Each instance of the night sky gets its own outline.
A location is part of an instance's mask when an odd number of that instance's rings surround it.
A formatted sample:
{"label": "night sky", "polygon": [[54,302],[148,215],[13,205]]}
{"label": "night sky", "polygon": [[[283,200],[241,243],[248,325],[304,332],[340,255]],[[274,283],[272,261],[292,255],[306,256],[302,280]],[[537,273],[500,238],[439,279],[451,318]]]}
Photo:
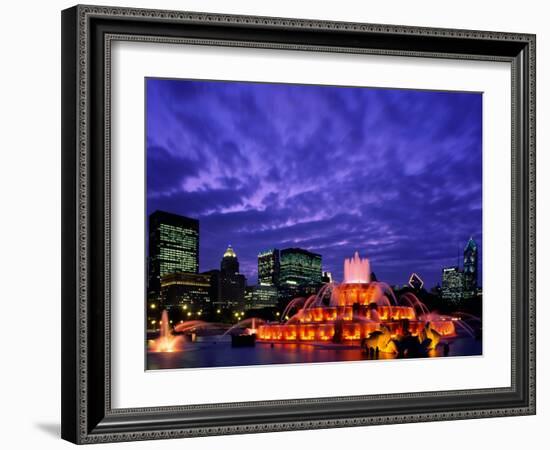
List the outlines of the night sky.
{"label": "night sky", "polygon": [[257,282],[257,252],[270,248],[300,247],[322,254],[324,270],[330,270],[337,281],[342,279],[343,261],[357,250],[369,259],[378,279],[393,284],[404,284],[413,270],[423,278],[428,288],[440,282],[442,266],[456,265],[458,252],[472,235],[481,247],[482,219],[482,94],[469,93],[252,83],[146,79],[147,215],[158,209],[200,219],[200,271],[217,268],[228,243],[234,247],[249,284]]}

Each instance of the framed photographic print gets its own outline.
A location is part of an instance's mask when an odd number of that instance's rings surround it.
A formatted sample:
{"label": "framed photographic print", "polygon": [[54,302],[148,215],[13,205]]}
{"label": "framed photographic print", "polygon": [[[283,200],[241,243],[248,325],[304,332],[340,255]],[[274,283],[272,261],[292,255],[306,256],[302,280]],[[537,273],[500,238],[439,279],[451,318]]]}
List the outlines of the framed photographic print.
{"label": "framed photographic print", "polygon": [[76,443],[86,443],[535,414],[535,35],[88,6],[76,6],[62,12],[62,185],[63,189],[62,396],[62,437]]}

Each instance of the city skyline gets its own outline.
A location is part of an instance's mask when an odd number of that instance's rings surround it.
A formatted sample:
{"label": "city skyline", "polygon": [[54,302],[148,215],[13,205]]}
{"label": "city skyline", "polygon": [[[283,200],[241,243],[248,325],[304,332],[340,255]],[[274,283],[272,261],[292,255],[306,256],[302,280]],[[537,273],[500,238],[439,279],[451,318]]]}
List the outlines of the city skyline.
{"label": "city skyline", "polygon": [[256,282],[258,253],[269,248],[299,247],[323,255],[323,271],[330,271],[337,280],[342,279],[343,260],[357,251],[370,259],[376,276],[392,284],[405,284],[412,271],[419,273],[429,287],[441,282],[441,268],[454,265],[464,244],[471,235],[481,248],[481,94],[227,82],[214,82],[147,79],[147,214],[160,209],[200,220],[200,272],[217,267],[225,248],[230,243],[238,255],[242,272],[252,285]]}
{"label": "city skyline", "polygon": [[[275,279],[272,266],[266,273],[269,273],[269,280],[262,280],[259,270],[260,264],[265,264],[265,257],[269,254],[276,252],[277,256],[277,263],[280,264],[280,254],[291,251],[304,251],[309,254],[309,250],[294,247],[279,249],[272,247],[272,248],[258,252],[257,257],[257,265],[256,278],[255,282],[251,282],[250,278],[245,276],[245,282],[248,287],[256,285],[266,285],[277,286],[280,284],[286,284],[284,280],[279,281],[279,271]],[[456,263],[447,265],[441,268],[442,276],[435,285],[429,287],[441,286],[441,281],[445,281],[445,272],[448,270],[458,270],[461,274],[468,272],[466,260],[466,253],[472,244],[478,245],[471,236],[463,249],[462,254],[459,246]],[[235,259],[236,268],[232,272],[242,274],[239,266],[240,264],[237,253],[230,243],[220,259],[222,270],[229,251]],[[198,264],[192,271],[186,270],[182,267],[166,272],[167,274],[182,273],[206,273],[218,270],[220,263],[218,266],[200,270],[198,270]],[[154,217],[160,215],[165,215],[178,217],[183,222],[197,222],[197,228],[199,220],[183,216],[178,216],[165,211],[157,210],[149,216]],[[478,278],[477,265],[482,262],[476,259],[475,265],[476,269],[476,274],[471,283],[472,288],[481,287]],[[319,274],[323,277],[325,273],[330,273],[332,278],[332,272],[323,267],[322,260],[323,255],[317,254],[311,254],[320,257],[320,270]],[[394,283],[394,285],[409,285],[412,277],[418,278],[418,274],[413,271],[410,275],[407,283]],[[194,257],[199,261],[199,256],[200,252],[196,252]],[[482,250],[476,247],[477,251]],[[473,267],[473,262],[469,264]],[[148,286],[151,287],[151,281]]]}

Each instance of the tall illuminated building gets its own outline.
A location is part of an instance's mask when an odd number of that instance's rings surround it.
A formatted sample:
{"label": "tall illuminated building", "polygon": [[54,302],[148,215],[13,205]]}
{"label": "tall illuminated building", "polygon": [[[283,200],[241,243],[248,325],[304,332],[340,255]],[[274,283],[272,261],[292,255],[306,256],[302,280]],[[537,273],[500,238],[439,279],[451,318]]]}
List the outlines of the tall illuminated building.
{"label": "tall illuminated building", "polygon": [[236,254],[234,250],[230,244],[224,254],[220,264],[222,273],[231,274],[235,274],[239,273],[239,262]]}
{"label": "tall illuminated building", "polygon": [[280,266],[280,258],[278,249],[269,249],[258,254],[258,284],[266,286],[276,286],[279,284]]}
{"label": "tall illuminated building", "polygon": [[314,285],[322,283],[322,259],[321,255],[298,248],[287,248],[280,251],[280,285]]}
{"label": "tall illuminated building", "polygon": [[463,258],[463,282],[464,298],[471,298],[476,295],[478,284],[478,246],[471,236],[464,249]]}
{"label": "tall illuminated building", "polygon": [[229,245],[223,256],[220,266],[219,282],[220,284],[220,297],[219,302],[222,306],[239,308],[244,307],[246,280],[245,276],[239,273],[239,262],[236,254],[233,248]]}
{"label": "tall illuminated building", "polygon": [[198,273],[199,267],[199,221],[194,219],[162,211],[156,211],[149,216],[149,258],[148,291],[155,295],[160,294],[160,284],[161,278],[168,274],[179,272]]}

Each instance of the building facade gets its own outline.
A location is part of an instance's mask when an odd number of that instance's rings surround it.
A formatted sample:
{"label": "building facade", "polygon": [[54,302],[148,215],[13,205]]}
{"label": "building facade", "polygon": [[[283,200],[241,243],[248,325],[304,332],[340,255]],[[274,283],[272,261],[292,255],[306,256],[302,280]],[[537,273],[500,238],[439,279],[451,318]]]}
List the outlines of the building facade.
{"label": "building facade", "polygon": [[211,278],[209,274],[199,274],[183,272],[176,272],[161,277],[161,296],[164,306],[169,309],[181,306],[187,306],[194,309],[201,308],[208,308],[211,303],[210,293],[211,283]]}
{"label": "building facade", "polygon": [[245,309],[260,309],[270,307],[276,307],[278,300],[278,290],[276,286],[266,285],[258,284],[260,285],[246,287],[245,294]]}
{"label": "building facade", "polygon": [[210,285],[209,296],[213,307],[219,307],[222,305],[221,300],[221,272],[217,269],[213,269],[202,273],[210,277]]}
{"label": "building facade", "polygon": [[322,283],[322,259],[321,255],[298,248],[287,248],[280,251],[280,285],[296,285],[300,286],[307,285],[318,285]]}
{"label": "building facade", "polygon": [[258,285],[277,286],[279,285],[280,268],[280,257],[278,249],[269,249],[258,254]]}
{"label": "building facade", "polygon": [[198,220],[162,211],[156,211],[149,216],[149,236],[148,255],[149,259],[148,276],[148,292],[154,295],[160,294],[161,278],[168,274],[179,272],[198,273],[199,265],[199,224]]}
{"label": "building facade", "polygon": [[454,266],[455,267],[448,267],[443,269],[442,274],[442,279],[441,294],[443,299],[455,303],[461,301],[463,298],[463,273],[458,267]]}

